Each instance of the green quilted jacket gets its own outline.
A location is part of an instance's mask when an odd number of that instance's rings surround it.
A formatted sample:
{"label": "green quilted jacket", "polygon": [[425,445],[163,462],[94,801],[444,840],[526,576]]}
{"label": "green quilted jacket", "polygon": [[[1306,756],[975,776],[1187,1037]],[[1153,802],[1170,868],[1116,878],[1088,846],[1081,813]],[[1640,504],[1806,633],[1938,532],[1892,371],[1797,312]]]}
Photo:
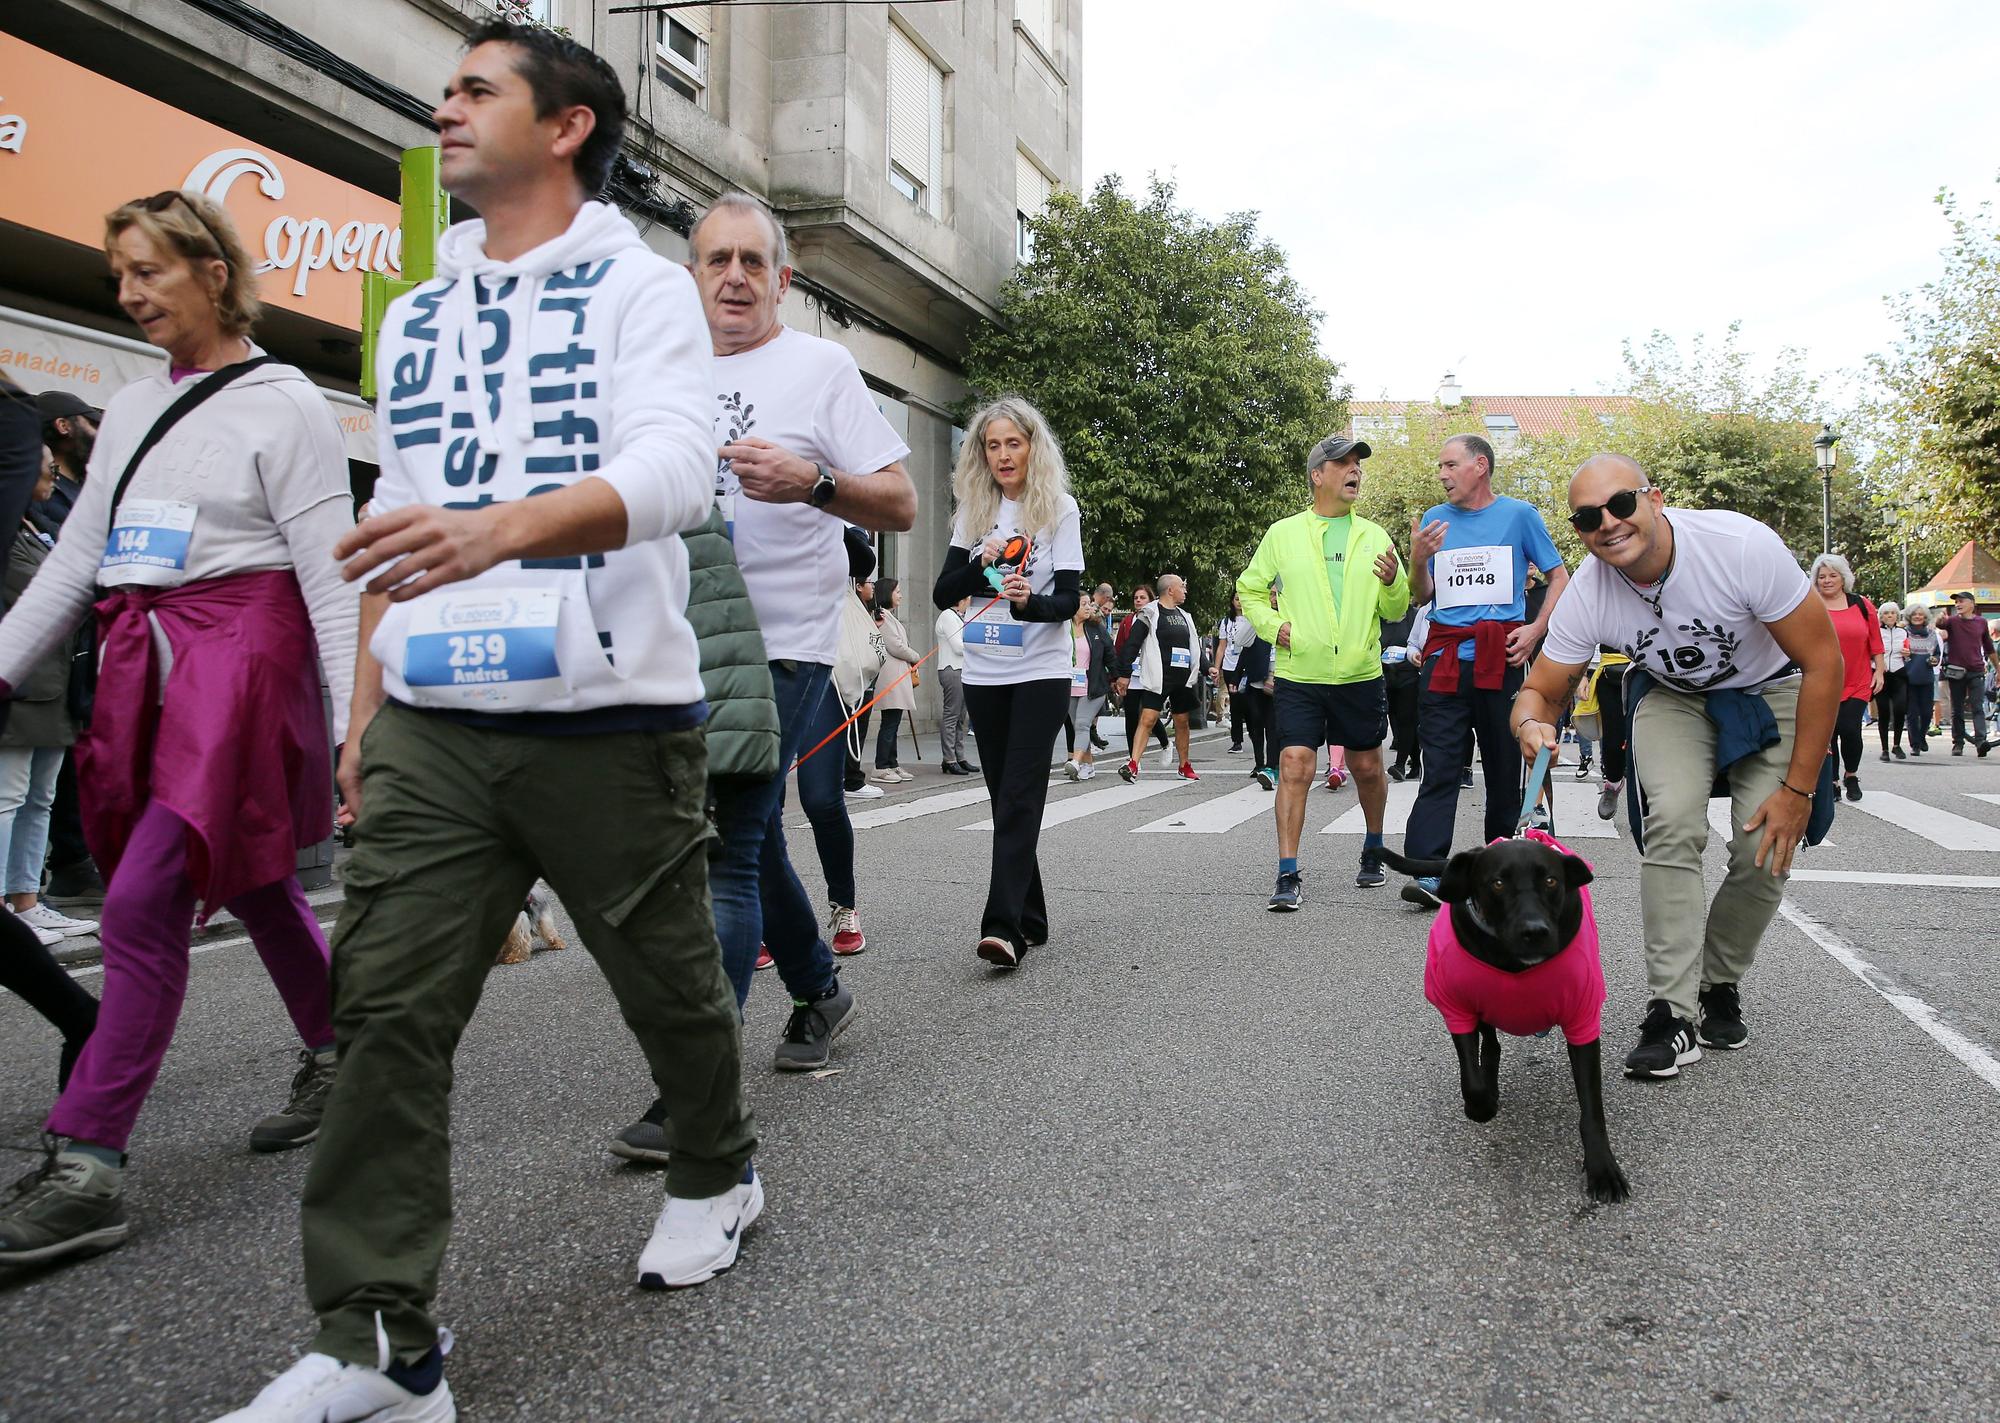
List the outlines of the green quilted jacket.
{"label": "green quilted jacket", "polygon": [[687,616],[697,637],[705,698],[710,714],[705,728],[709,776],[765,781],[779,772],[779,723],[764,641],[720,511],[713,510],[704,526],[682,534],[690,562]]}

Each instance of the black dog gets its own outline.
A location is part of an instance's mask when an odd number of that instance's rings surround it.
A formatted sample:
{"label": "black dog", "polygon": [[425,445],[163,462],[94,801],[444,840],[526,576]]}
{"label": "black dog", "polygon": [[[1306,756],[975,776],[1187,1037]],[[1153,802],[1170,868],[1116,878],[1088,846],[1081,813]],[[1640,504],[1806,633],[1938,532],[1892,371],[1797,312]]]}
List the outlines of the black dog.
{"label": "black dog", "polygon": [[[1481,963],[1511,975],[1548,962],[1574,943],[1585,922],[1586,907],[1580,891],[1593,877],[1587,864],[1540,839],[1518,838],[1455,854],[1448,862],[1414,861],[1384,849],[1383,860],[1398,872],[1412,876],[1439,875],[1439,894],[1459,946]],[[1611,1150],[1603,1111],[1600,1040],[1567,1046],[1579,1108],[1587,1191],[1597,1202],[1622,1202],[1629,1193],[1628,1183]],[[1498,1111],[1500,1046],[1495,1026],[1481,1015],[1476,1031],[1453,1032],[1466,1115],[1477,1123],[1490,1120]],[[1509,1032],[1538,1032],[1556,1023],[1555,1009],[1533,1025],[1507,1024]],[[1576,944],[1569,952],[1596,953],[1594,933],[1589,944]]]}

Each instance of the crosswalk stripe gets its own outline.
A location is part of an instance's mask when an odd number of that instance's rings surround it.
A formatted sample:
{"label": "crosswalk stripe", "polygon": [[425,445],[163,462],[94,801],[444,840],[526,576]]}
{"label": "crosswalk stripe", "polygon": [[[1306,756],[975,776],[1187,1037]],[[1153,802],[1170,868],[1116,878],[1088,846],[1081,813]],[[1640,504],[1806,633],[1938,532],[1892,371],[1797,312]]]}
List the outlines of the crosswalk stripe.
{"label": "crosswalk stripe", "polygon": [[983,784],[975,787],[884,806],[857,814],[850,812],[850,822],[854,829],[866,829],[897,823],[988,801],[988,793]]}
{"label": "crosswalk stripe", "polygon": [[2000,794],[1976,793],[1963,793],[1970,798],[1994,804],[2000,804]]}
{"label": "crosswalk stripe", "polygon": [[[1120,783],[1108,788],[1051,802],[1046,805],[1041,823],[1044,830],[1100,812],[1165,794],[1194,783],[1173,779],[1161,779],[1133,784]],[[992,831],[994,823],[990,818],[959,828],[964,831]]]}
{"label": "crosswalk stripe", "polygon": [[1789,882],[1809,882],[1982,890],[1987,891],[2000,890],[2000,877],[1917,873],[1793,869],[1788,876]]}
{"label": "crosswalk stripe", "polygon": [[1274,794],[1257,785],[1252,786],[1205,802],[1189,810],[1185,810],[1138,827],[1133,833],[1206,834],[1222,834],[1259,815],[1268,813],[1274,801]]}
{"label": "crosswalk stripe", "polygon": [[1951,851],[2000,851],[2000,829],[1891,792],[1869,790],[1861,801],[1843,804],[1842,810],[1857,810],[1885,821]]}
{"label": "crosswalk stripe", "polygon": [[[1407,817],[1420,789],[1416,782],[1390,782],[1384,814],[1384,828],[1387,833],[1398,834],[1407,823]],[[1350,803],[1344,812],[1321,830],[1320,834],[1348,834],[1361,835],[1366,833],[1365,812],[1358,803]]]}

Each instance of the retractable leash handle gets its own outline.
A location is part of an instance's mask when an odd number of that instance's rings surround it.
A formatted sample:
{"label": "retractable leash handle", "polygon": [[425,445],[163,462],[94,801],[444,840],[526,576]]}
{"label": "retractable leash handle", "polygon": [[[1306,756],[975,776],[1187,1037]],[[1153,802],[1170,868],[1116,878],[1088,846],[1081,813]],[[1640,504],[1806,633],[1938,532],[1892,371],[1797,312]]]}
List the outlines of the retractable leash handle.
{"label": "retractable leash handle", "polygon": [[1517,837],[1525,831],[1529,824],[1551,764],[1552,754],[1550,748],[1543,747],[1538,752],[1528,776],[1525,794],[1514,832]]}

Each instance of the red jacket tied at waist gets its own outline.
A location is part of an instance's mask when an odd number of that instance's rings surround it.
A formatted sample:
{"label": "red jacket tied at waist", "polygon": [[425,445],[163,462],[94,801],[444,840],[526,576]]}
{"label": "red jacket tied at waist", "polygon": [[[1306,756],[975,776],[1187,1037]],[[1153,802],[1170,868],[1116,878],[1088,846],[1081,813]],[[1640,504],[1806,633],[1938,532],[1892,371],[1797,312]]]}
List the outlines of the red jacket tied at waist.
{"label": "red jacket tied at waist", "polygon": [[[96,604],[101,662],[93,727],[76,749],[86,840],[108,879],[148,801],[158,799],[191,826],[188,872],[201,901],[201,919],[241,894],[293,875],[297,851],[325,839],[331,824],[331,759],[320,691],[316,643],[297,579],[290,569],[211,578],[173,588],[126,587],[113,591]],[[162,699],[153,622],[163,634],[172,654]]]}
{"label": "red jacket tied at waist", "polygon": [[1455,693],[1459,688],[1461,659],[1458,653],[1459,646],[1468,638],[1474,640],[1473,683],[1476,689],[1497,691],[1503,688],[1508,665],[1507,638],[1512,631],[1525,625],[1517,621],[1484,620],[1468,628],[1431,624],[1424,650],[1426,660],[1442,649],[1445,653],[1432,673],[1430,688],[1438,692]]}

